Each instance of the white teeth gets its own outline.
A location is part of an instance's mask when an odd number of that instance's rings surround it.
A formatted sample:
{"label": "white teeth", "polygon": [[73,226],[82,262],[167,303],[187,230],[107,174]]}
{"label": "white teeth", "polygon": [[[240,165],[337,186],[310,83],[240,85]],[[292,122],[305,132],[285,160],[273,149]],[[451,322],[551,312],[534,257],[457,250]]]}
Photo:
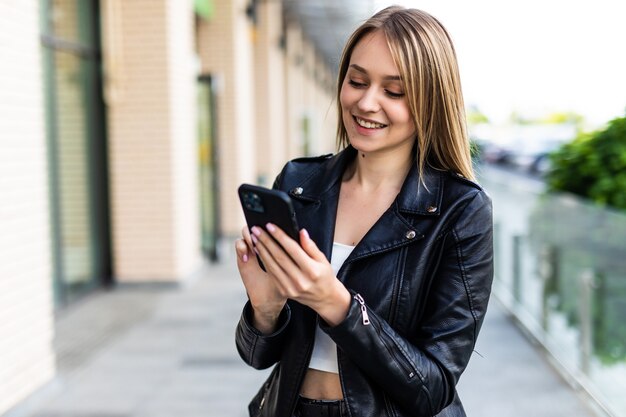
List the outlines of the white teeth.
{"label": "white teeth", "polygon": [[355,117],[355,119],[360,126],[371,129],[374,128],[381,128],[385,127],[385,125],[378,123],[366,121],[361,119],[357,117]]}

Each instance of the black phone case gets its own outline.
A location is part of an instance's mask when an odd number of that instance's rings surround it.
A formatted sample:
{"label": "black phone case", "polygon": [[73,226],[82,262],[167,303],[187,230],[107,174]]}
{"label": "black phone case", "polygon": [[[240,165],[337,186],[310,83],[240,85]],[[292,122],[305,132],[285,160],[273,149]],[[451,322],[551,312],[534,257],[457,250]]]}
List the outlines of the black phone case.
{"label": "black phone case", "polygon": [[[258,226],[265,230],[265,224],[271,223],[279,227],[294,240],[299,243],[299,229],[294,208],[288,194],[279,190],[274,190],[263,187],[246,184],[242,184],[238,189],[238,193],[248,228],[250,229],[254,226]],[[250,195],[259,196],[254,198],[250,201]],[[266,270],[258,257],[260,266]]]}

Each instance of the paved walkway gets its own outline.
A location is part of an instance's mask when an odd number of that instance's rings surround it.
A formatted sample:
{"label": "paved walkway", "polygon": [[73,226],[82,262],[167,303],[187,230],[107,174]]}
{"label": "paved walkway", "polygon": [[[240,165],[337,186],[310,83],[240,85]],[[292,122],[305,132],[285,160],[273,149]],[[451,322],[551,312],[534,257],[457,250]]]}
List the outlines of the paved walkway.
{"label": "paved walkway", "polygon": [[[183,289],[123,288],[96,294],[62,312],[57,323],[58,376],[55,381],[4,417],[245,417],[247,403],[267,374],[247,367],[238,359],[232,335],[246,295],[236,273],[233,260],[229,259],[218,265],[210,266],[203,278]],[[476,349],[481,355],[475,354],[460,382],[459,391],[470,417],[595,417],[576,393],[560,379],[537,351],[507,318],[497,304],[493,301]]]}

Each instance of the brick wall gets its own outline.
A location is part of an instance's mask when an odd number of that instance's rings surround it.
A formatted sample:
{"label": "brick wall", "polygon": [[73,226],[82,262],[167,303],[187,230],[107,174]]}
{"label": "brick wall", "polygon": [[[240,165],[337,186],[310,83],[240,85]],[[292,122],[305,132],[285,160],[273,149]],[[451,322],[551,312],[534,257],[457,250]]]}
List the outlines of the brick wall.
{"label": "brick wall", "polygon": [[198,158],[197,107],[196,97],[197,77],[199,70],[194,49],[194,23],[193,0],[168,0],[167,9],[168,52],[170,121],[170,140],[172,153],[173,175],[172,181],[173,187],[174,234],[176,253],[176,275],[182,277],[194,271],[200,261],[200,232]]}
{"label": "brick wall", "polygon": [[318,153],[333,153],[336,149],[336,132],[337,116],[335,93],[336,82],[330,68],[319,58],[316,62],[316,74],[317,72],[316,86],[313,106],[317,112],[317,124],[319,127],[315,137],[317,143],[319,143]]}
{"label": "brick wall", "polygon": [[329,75],[330,70],[316,53],[310,42],[304,38],[297,22],[290,22],[287,32],[287,50],[282,50],[278,45],[282,27],[280,2],[259,2],[258,26],[255,31],[245,13],[246,0],[216,0],[214,17],[209,21],[200,21],[198,33],[198,47],[203,73],[212,74],[217,78],[218,141],[220,170],[222,229],[227,235],[237,235],[244,224],[235,189],[243,182],[256,182],[262,178],[268,186],[287,160],[304,155],[302,120],[308,117],[310,133],[310,152],[314,154],[334,151],[335,111],[331,104],[334,93],[324,90],[320,79],[314,78],[315,68],[324,68],[318,72]]}
{"label": "brick wall", "polygon": [[228,235],[238,234],[243,224],[243,219],[236,192],[237,187],[244,182],[255,182],[257,172],[255,156],[257,148],[254,138],[255,129],[254,102],[252,29],[249,21],[245,14],[246,0],[214,0],[215,12],[211,21],[201,21],[198,31],[198,48],[201,59],[202,73],[215,75],[216,81],[216,92],[218,120],[217,142],[219,159],[221,228]]}
{"label": "brick wall", "polygon": [[303,39],[301,29],[294,22],[289,22],[287,27],[286,74],[287,92],[286,96],[287,108],[287,133],[289,146],[288,151],[289,158],[293,158],[302,155],[302,145],[303,141],[301,127],[302,117],[304,110],[303,106],[304,98],[304,70]]}
{"label": "brick wall", "polygon": [[280,41],[282,26],[282,6],[280,2],[261,2],[259,6],[258,20],[255,41],[255,111],[256,121],[255,140],[257,144],[257,177],[265,180],[264,185],[271,186],[275,177],[279,172],[287,159],[286,128],[284,122],[286,116],[285,99],[285,55],[280,46]]}
{"label": "brick wall", "polygon": [[199,262],[199,232],[197,206],[197,172],[194,89],[195,81],[192,52],[193,46],[193,10],[190,1],[159,0],[137,0],[132,2],[112,1],[104,2],[105,20],[105,62],[108,79],[112,80],[114,94],[107,94],[109,133],[112,227],[115,278],[118,282],[179,280],[192,271]]}
{"label": "brick wall", "polygon": [[0,415],[53,377],[54,371],[54,356],[51,346],[53,334],[51,264],[45,128],[41,53],[39,39],[39,2],[10,0],[0,2],[0,102],[0,318]]}

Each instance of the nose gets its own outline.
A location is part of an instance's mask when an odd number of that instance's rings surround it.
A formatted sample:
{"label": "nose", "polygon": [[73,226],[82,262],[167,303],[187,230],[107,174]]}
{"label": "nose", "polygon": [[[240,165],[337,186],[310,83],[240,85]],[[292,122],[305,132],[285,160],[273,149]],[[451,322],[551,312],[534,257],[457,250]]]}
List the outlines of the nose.
{"label": "nose", "polygon": [[374,88],[369,88],[363,91],[362,95],[358,102],[358,107],[360,111],[367,112],[376,112],[380,110],[380,104],[378,100],[376,92]]}

